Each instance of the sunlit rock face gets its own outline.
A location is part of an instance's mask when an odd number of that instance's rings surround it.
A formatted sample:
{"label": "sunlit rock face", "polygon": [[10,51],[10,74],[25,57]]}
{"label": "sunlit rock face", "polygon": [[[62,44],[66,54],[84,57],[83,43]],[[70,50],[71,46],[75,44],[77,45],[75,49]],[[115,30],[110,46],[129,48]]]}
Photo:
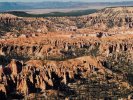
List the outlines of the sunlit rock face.
{"label": "sunlit rock face", "polygon": [[[31,99],[35,97],[34,94],[40,95],[45,98],[48,96],[55,95],[56,97],[60,96],[65,98],[71,95],[81,95],[78,89],[84,89],[83,93],[85,98],[88,91],[85,86],[90,87],[90,90],[98,84],[98,87],[103,88],[101,92],[97,91],[96,93],[99,93],[99,98],[104,99],[102,95],[104,91],[104,86],[107,90],[107,97],[111,94],[115,97],[117,93],[124,95],[131,93],[133,89],[132,82],[132,71],[133,47],[132,20],[132,7],[119,7],[117,8],[107,8],[99,11],[90,15],[83,16],[77,17],[60,17],[38,18],[27,18],[19,17],[9,14],[0,14],[0,38],[1,36],[0,43],[0,99],[4,100],[7,99],[16,99],[29,98]],[[112,91],[109,90],[109,86],[114,86]],[[90,94],[94,95],[94,93],[90,93]],[[126,15],[130,13],[130,15]]]}
{"label": "sunlit rock face", "polygon": [[[105,8],[89,15],[82,16],[76,17],[57,17],[39,18],[25,18],[19,17],[9,14],[0,14],[0,22],[1,30],[7,32],[7,34],[3,36],[5,38],[21,36],[24,37],[23,33],[27,37],[33,36],[33,37],[38,35],[39,34],[46,34],[49,32],[57,32],[61,31],[65,33],[66,32],[73,32],[85,34],[86,32],[87,34],[90,33],[92,36],[92,33],[101,32],[103,32],[106,37],[108,32],[108,34],[132,34],[132,32],[130,32],[133,28],[133,21],[132,16],[133,18],[133,13],[132,7],[111,7],[109,8]],[[8,27],[3,27],[6,26]],[[89,31],[88,30],[89,28]],[[13,34],[14,33],[16,34]]]}
{"label": "sunlit rock face", "polygon": [[[81,57],[69,60],[63,61],[48,61],[34,60],[30,60],[25,63],[24,66],[19,66],[23,64],[21,62],[14,59],[13,59],[7,67],[3,67],[4,73],[1,69],[1,83],[0,88],[3,94],[4,92],[6,98],[7,97],[12,94],[13,98],[14,98],[18,97],[14,95],[18,95],[25,96],[32,94],[30,93],[39,92],[45,92],[49,90],[50,89],[60,89],[64,87],[61,87],[77,80],[82,80],[82,79],[90,77],[90,80],[96,80],[90,75],[96,75],[101,79],[101,83],[106,80],[107,82],[107,79],[109,83],[113,83],[112,82],[119,84],[119,87],[126,88],[129,90],[132,89],[131,85],[124,81],[119,81],[122,80],[124,76],[119,77],[115,76],[111,70],[105,68],[102,64],[99,58],[96,58],[88,56],[83,56],[85,57]],[[21,69],[19,72],[19,68],[21,67]]]}
{"label": "sunlit rock face", "polygon": [[[74,60],[55,62],[57,61],[47,61],[45,62],[37,60],[31,60],[27,62],[25,66],[19,66],[23,64],[22,63],[13,59],[7,67],[3,67],[3,70],[1,70],[1,74],[3,74],[1,77],[1,83],[3,83],[0,88],[3,93],[4,91],[5,95],[9,95],[7,93],[15,92],[15,91],[24,95],[34,92],[38,89],[43,92],[49,88],[55,88],[55,89],[61,86],[61,84],[67,84],[71,81],[69,80],[74,80],[75,77],[78,76],[77,78],[79,79],[83,77],[87,77],[90,73],[94,72],[94,69],[97,68],[99,72],[105,73],[104,68],[102,65],[97,62],[97,60],[93,60],[93,58],[89,57],[80,57],[82,58],[72,59]],[[21,69],[21,71],[19,71],[19,67],[23,67]],[[5,72],[2,71],[4,70]],[[86,70],[85,72],[83,71]]]}

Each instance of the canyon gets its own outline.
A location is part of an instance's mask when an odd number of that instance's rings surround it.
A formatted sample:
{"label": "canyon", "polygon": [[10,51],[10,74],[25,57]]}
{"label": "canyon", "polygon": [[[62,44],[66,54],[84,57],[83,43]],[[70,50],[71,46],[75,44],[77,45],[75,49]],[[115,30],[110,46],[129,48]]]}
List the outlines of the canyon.
{"label": "canyon", "polygon": [[109,8],[105,8],[95,13],[87,15],[76,17],[52,17],[40,18],[20,17],[6,13],[0,14],[0,81],[0,97],[2,100],[9,99],[28,99],[41,98],[51,100],[52,98],[61,99],[78,99],[78,97],[84,99],[119,99],[124,98],[129,100],[133,98],[132,91],[133,93],[133,61],[132,63],[133,55],[133,7],[111,7]]}

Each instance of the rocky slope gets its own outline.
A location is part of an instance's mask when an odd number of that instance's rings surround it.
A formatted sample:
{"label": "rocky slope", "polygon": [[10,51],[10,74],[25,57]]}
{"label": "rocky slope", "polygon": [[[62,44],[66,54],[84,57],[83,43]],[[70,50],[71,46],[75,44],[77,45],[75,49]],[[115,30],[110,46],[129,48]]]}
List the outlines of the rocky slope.
{"label": "rocky slope", "polygon": [[[53,95],[60,98],[56,98],[59,99],[72,96],[74,100],[78,96],[82,96],[82,98],[87,99],[94,98],[94,91],[95,86],[97,86],[96,90],[98,94],[96,98],[106,99],[106,96],[112,99],[117,96],[119,98],[123,97],[127,98],[127,97],[133,90],[133,78],[132,80],[133,72],[132,62],[133,56],[133,48],[132,41],[133,43],[132,27],[129,25],[132,24],[132,7],[120,7],[116,8],[107,8],[100,11],[96,13],[90,15],[78,17],[63,17],[41,18],[21,18],[13,15],[7,14],[0,14],[0,37],[1,35],[0,44],[0,94],[0,98],[4,99],[35,98],[47,98],[51,100],[49,97]],[[109,24],[113,22],[113,27],[108,27],[108,23]],[[121,27],[116,24],[122,20]],[[88,90],[90,94],[85,94]],[[80,92],[77,91],[84,91]]]}
{"label": "rocky slope", "polygon": [[[48,93],[46,92],[50,89],[59,89],[60,91],[67,92],[62,95],[69,95],[74,93],[68,89],[70,88],[68,87],[66,87],[67,84],[73,82],[77,80],[81,80],[84,78],[88,78],[88,76],[91,81],[99,81],[101,86],[104,82],[108,82],[108,84],[117,84],[119,85],[115,88],[117,89],[120,88],[119,92],[120,91],[130,91],[132,90],[132,86],[125,81],[123,81],[124,77],[122,74],[122,76],[118,76],[118,74],[113,73],[103,67],[99,60],[95,58],[87,56],[83,56],[85,57],[82,57],[70,60],[64,61],[45,61],[35,60],[31,60],[25,63],[19,62],[21,61],[12,60],[9,65],[8,65],[5,67],[1,67],[1,73],[0,77],[1,87],[1,92],[5,94],[5,98],[8,97],[13,98],[11,99],[16,98],[18,94],[21,99],[21,96],[27,96],[32,93],[37,92],[41,92]],[[97,79],[96,78],[94,75],[98,76]],[[68,91],[70,93],[68,94],[67,94]]]}
{"label": "rocky slope", "polygon": [[[4,36],[6,32],[11,32],[6,35],[11,34],[12,34],[16,37],[22,35],[22,34],[26,34],[28,36],[33,34],[42,33],[55,32],[60,31],[67,32],[65,31],[71,32],[82,33],[82,34],[86,33],[88,34],[92,33],[101,32],[109,34],[117,34],[130,33],[132,34],[133,23],[132,19],[133,15],[132,7],[113,7],[111,8],[107,8],[100,10],[97,12],[89,15],[77,17],[57,17],[39,18],[24,18],[18,17],[8,14],[1,14],[0,17],[0,29],[2,32]],[[96,30],[98,31],[93,31]],[[7,27],[4,27],[5,26]],[[87,31],[88,30],[90,31]]]}
{"label": "rocky slope", "polygon": [[96,28],[100,27],[105,30],[106,28],[107,30],[112,28],[114,31],[114,29],[125,30],[132,29],[133,21],[132,22],[133,12],[132,7],[117,7],[115,8],[107,8],[103,9],[96,13],[92,14],[88,16],[85,16],[91,18],[91,21],[87,22],[86,25],[89,26],[94,25],[94,27],[98,27]]}

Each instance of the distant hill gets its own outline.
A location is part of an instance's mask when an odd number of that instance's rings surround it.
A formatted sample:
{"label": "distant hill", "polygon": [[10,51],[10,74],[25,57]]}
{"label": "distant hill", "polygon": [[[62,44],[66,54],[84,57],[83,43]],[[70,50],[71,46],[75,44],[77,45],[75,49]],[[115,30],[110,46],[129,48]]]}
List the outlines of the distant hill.
{"label": "distant hill", "polygon": [[80,10],[68,12],[54,12],[42,14],[30,14],[23,11],[11,11],[5,13],[7,13],[15,15],[21,17],[58,17],[71,16],[79,16],[91,14],[97,11],[96,9],[90,9],[86,10]]}
{"label": "distant hill", "polygon": [[16,10],[22,10],[29,9],[27,10],[32,9],[53,9],[57,8],[55,9],[60,8],[60,9],[65,8],[73,8],[82,7],[86,7],[93,6],[91,7],[95,6],[93,7],[100,6],[131,6],[133,5],[133,1],[118,2],[110,3],[109,2],[101,3],[98,2],[94,3],[80,2],[52,2],[46,1],[48,2],[0,2],[0,11]]}
{"label": "distant hill", "polygon": [[0,5],[0,9],[1,11],[12,10],[18,10],[33,9],[46,9],[61,8],[70,8],[83,6],[87,6],[87,4],[82,2],[35,2],[37,3],[33,2],[32,3],[30,2],[1,2]]}

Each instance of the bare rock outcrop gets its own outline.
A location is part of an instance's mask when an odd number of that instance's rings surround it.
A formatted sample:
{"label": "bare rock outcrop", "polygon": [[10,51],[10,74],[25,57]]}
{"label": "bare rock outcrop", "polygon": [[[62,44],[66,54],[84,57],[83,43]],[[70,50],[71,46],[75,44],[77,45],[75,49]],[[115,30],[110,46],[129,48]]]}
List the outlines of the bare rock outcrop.
{"label": "bare rock outcrop", "polygon": [[112,87],[112,83],[116,91],[124,91],[125,94],[128,91],[132,91],[132,74],[129,74],[132,67],[133,51],[132,19],[133,15],[132,7],[120,7],[116,8],[114,7],[112,8],[106,8],[90,15],[75,17],[58,17],[38,18],[18,17],[13,15],[5,14],[0,14],[0,38],[1,36],[0,43],[0,98],[2,94],[5,96],[1,98],[4,98],[14,97],[13,99],[17,99],[15,97],[26,97],[35,93],[44,93],[43,95],[52,89],[59,92],[60,91],[65,94],[64,90],[71,94],[69,85],[72,83],[76,84],[88,80],[93,83],[99,82],[100,86],[110,85]]}
{"label": "bare rock outcrop", "polygon": [[[27,62],[25,66],[21,66],[22,68],[22,69],[19,74],[18,71],[18,69],[20,65],[17,62],[21,63],[19,61],[13,60],[10,62],[9,67],[2,68],[7,71],[3,72],[0,73],[4,75],[0,78],[6,78],[5,80],[3,79],[1,81],[1,91],[8,95],[7,93],[11,94],[11,91],[18,92],[24,95],[37,91],[39,89],[44,92],[46,90],[51,87],[56,88],[61,87],[61,84],[68,84],[70,80],[74,80],[75,79],[75,75],[79,77],[76,78],[88,77],[89,73],[93,72],[95,68],[99,69],[99,71],[104,73],[105,70],[104,69],[100,63],[100,66],[97,62],[97,60],[93,60],[93,58],[89,57],[82,57],[74,60],[55,62],[57,61],[49,61],[45,62],[37,60],[32,60]],[[12,71],[11,72],[10,75],[8,71]],[[86,70],[87,71],[83,73],[84,70]],[[8,76],[5,75],[7,75],[8,73]]]}

